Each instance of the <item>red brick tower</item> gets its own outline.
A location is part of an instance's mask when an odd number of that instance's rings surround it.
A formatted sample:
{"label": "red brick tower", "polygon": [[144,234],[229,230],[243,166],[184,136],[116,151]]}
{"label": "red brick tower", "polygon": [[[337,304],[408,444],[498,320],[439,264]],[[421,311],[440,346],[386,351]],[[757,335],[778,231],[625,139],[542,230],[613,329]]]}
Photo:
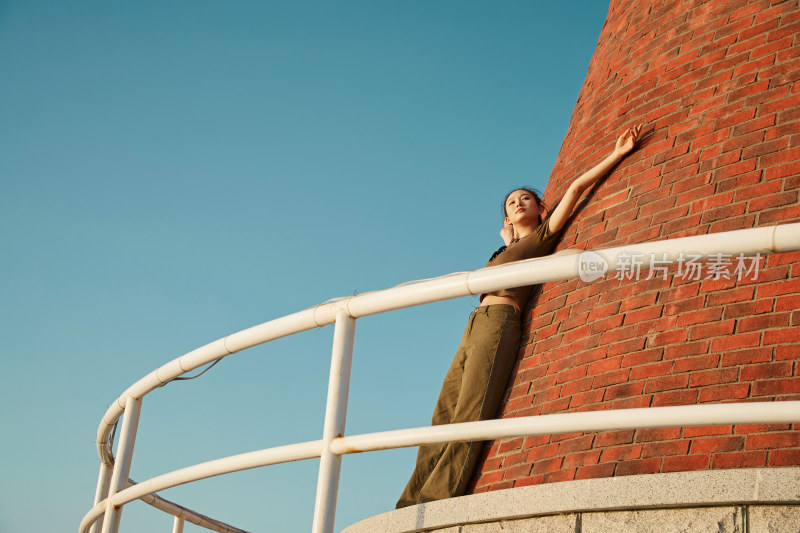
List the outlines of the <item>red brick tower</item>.
{"label": "red brick tower", "polygon": [[[571,180],[606,156],[624,127],[644,121],[653,134],[597,187],[566,229],[559,249],[608,247],[669,238],[800,221],[800,8],[797,0],[613,0],[545,195],[545,201],[556,202]],[[578,411],[735,401],[800,399],[800,253],[771,255],[761,262],[760,271],[736,279],[734,258],[727,279],[690,279],[671,267],[666,276],[621,280],[613,273],[589,284],[578,280],[546,284],[530,299],[526,321],[528,330],[500,417],[509,417]],[[800,429],[787,426],[737,426],[655,429],[566,435],[495,441],[485,447],[473,480],[473,492],[580,479],[697,470],[800,465]]]}

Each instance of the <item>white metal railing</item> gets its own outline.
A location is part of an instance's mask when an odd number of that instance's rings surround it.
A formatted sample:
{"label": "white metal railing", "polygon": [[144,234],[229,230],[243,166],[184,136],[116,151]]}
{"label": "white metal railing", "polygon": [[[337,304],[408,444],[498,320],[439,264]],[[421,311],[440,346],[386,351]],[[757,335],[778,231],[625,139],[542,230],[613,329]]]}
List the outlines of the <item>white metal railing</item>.
{"label": "white metal railing", "polygon": [[[437,443],[559,433],[676,426],[800,422],[800,401],[758,402],[569,413],[418,428],[344,437],[344,431],[356,318],[427,303],[515,287],[578,277],[578,262],[574,253],[559,254],[415,282],[384,290],[331,301],[227,336],[170,361],[133,384],[108,408],[98,429],[97,444],[101,465],[94,507],[83,517],[79,532],[117,533],[122,505],[140,498],[175,516],[174,532],[182,531],[184,519],[222,533],[242,531],[161,499],[152,493],[174,486],[235,471],[303,459],[321,457],[313,526],[313,533],[330,533],[333,529],[340,467],[343,454]],[[240,351],[285,336],[336,322],[328,395],[322,440],[282,446],[214,460],[158,476],[135,485],[128,478],[142,400],[147,393],[194,369]],[[592,250],[607,263],[609,271],[616,270],[620,255],[642,254],[641,266],[649,266],[651,257],[659,256],[658,263],[675,262],[689,251],[704,259],[717,252],[749,255],[800,250],[800,223],[797,223]],[[111,432],[122,416],[116,462],[111,449]]]}

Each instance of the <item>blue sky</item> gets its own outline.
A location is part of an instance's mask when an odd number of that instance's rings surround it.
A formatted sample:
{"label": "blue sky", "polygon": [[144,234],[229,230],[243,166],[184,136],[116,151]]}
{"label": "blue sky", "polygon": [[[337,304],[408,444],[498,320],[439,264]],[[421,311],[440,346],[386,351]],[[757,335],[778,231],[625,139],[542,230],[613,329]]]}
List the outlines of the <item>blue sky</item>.
{"label": "blue sky", "polygon": [[[606,2],[469,1],[221,2],[2,1],[0,5],[0,238],[3,251],[0,284],[2,475],[0,479],[0,531],[74,531],[92,503],[99,463],[94,442],[98,424],[108,405],[134,381],[179,355],[228,334],[339,296],[386,288],[405,281],[481,267],[499,244],[501,196],[520,184],[545,188],[607,11]],[[131,476],[141,480],[198,462],[261,448],[321,438],[333,328],[326,327],[231,356],[197,380],[170,384],[145,398]],[[348,434],[427,425],[444,374],[476,298],[465,298],[358,320],[347,430]],[[162,496],[250,531],[309,531],[318,460],[233,474],[165,491]],[[412,469],[415,448],[344,457],[336,529],[392,508]],[[137,501],[124,509],[121,531],[169,531],[172,518]]]}

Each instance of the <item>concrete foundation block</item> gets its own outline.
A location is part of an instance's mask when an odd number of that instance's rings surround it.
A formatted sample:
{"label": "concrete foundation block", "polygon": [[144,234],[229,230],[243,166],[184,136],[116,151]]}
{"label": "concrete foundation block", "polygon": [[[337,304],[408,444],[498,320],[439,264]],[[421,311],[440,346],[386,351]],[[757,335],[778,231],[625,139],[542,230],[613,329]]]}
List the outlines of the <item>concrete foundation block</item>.
{"label": "concrete foundation block", "polygon": [[800,506],[749,506],[748,513],[749,533],[800,533]]}
{"label": "concrete foundation block", "polygon": [[578,516],[571,513],[571,515],[556,515],[525,519],[459,526],[438,530],[434,533],[576,533]]}
{"label": "concrete foundation block", "polygon": [[648,510],[583,513],[580,533],[656,533],[676,532],[684,533],[705,533],[712,531],[719,533],[745,533],[745,525],[742,507],[708,507],[707,508]]}

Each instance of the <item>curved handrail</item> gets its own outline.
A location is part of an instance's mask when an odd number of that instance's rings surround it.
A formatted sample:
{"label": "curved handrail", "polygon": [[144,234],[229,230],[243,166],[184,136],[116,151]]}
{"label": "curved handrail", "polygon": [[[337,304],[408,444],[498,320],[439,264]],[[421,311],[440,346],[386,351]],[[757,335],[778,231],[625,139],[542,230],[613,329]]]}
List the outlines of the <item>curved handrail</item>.
{"label": "curved handrail", "polygon": [[330,443],[331,452],[338,454],[349,454],[416,446],[463,441],[479,441],[553,434],[610,431],[649,428],[684,427],[709,425],[794,423],[800,420],[800,401],[770,401],[640,408],[620,409],[552,414],[423,427],[347,436],[335,439]]}
{"label": "curved handrail", "polygon": [[[107,464],[113,463],[109,440],[113,426],[122,414],[128,396],[139,398],[180,376],[203,365],[251,347],[283,337],[333,323],[339,309],[344,310],[353,318],[459,297],[490,292],[501,289],[567,279],[578,277],[578,264],[573,255],[555,254],[550,256],[525,260],[499,266],[482,268],[474,271],[448,275],[379,291],[364,293],[323,304],[254,326],[217,340],[185,354],[158,368],[129,387],[114,401],[103,416],[97,435],[98,452],[102,461]],[[800,223],[794,223],[643,243],[633,245],[591,250],[605,259],[611,270],[616,268],[618,254],[632,252],[645,254],[641,266],[648,266],[647,254],[667,254],[665,259],[675,262],[682,251],[704,248],[708,250],[734,250],[745,254],[788,251],[800,248]],[[707,251],[700,256],[705,259],[711,252]],[[534,262],[538,268],[529,268]]]}
{"label": "curved handrail", "polygon": [[[110,498],[110,503],[115,506],[120,506],[153,493],[183,484],[220,475],[258,467],[319,457],[321,453],[322,441],[318,440],[244,453],[198,464],[171,472],[137,483],[130,481],[128,487]],[[85,516],[79,528],[81,532],[87,531],[91,524],[103,514],[109,502],[108,497],[95,505]],[[243,531],[221,523],[213,521],[228,528],[224,531]]]}
{"label": "curved handrail", "polygon": [[[146,503],[173,516],[182,518],[194,524],[219,533],[247,533],[247,532],[201,514],[163,498],[155,494],[151,493],[143,496],[140,499]],[[104,513],[107,503],[107,498],[98,503],[84,516],[79,527],[79,531],[83,532],[88,531],[92,524]],[[137,485],[135,481],[128,479],[128,488]]]}
{"label": "curved handrail", "polygon": [[[131,385],[108,409],[102,418],[97,435],[98,454],[103,465],[112,466],[114,462],[110,439],[111,430],[123,413],[128,399],[138,399],[189,371],[237,352],[278,338],[333,323],[340,312],[352,318],[469,295],[486,293],[501,289],[573,278],[579,275],[578,261],[570,254],[581,251],[569,250],[554,255],[404,284],[396,287],[335,300],[240,331],[196,349],[165,364]],[[737,253],[748,255],[764,252],[780,252],[800,249],[800,223],[796,223],[643,243],[634,245],[591,250],[605,261],[609,270],[616,270],[621,254],[641,254],[640,266],[649,266],[650,259],[660,254],[660,263],[677,261],[682,253],[689,251],[698,255],[692,259],[705,259],[714,252]],[[320,456],[321,441],[312,441],[220,459],[169,473],[117,492],[109,498],[113,506],[118,506],[167,487],[228,472],[285,461],[276,459],[285,456],[296,460]],[[524,426],[516,419],[465,424],[442,427],[392,431],[376,434],[334,438],[327,449],[337,455],[390,447],[413,446],[430,441],[481,440],[505,436],[496,432],[507,422],[515,422],[513,432]],[[100,517],[108,502],[108,498],[95,505],[81,523],[82,532]],[[782,402],[784,411],[790,408],[792,422],[799,413],[797,402]],[[665,427],[643,425],[650,422],[650,413],[632,427]],[[477,430],[482,437],[462,438]],[[238,457],[239,467],[228,465]],[[695,409],[720,406],[688,406]],[[479,430],[475,424],[490,424]],[[261,464],[252,463],[260,455]],[[738,417],[734,423],[747,423]],[[495,432],[484,434],[489,427]],[[536,417],[538,425],[544,417]],[[538,268],[529,268],[533,262]],[[682,422],[674,425],[692,425]]]}
{"label": "curved handrail", "polygon": [[[553,414],[422,427],[340,437],[331,441],[329,448],[334,453],[340,455],[424,445],[463,441],[478,441],[566,433],[609,431],[633,429],[739,424],[765,424],[796,423],[800,418],[800,401],[782,401],[778,402],[753,402],[623,409]],[[111,505],[120,506],[153,493],[184,484],[228,473],[275,464],[320,457],[323,442],[319,440],[245,453],[198,464],[154,477],[117,493],[110,499]],[[92,522],[102,514],[108,502],[107,498],[99,503],[85,517],[80,531],[85,531]]]}
{"label": "curved handrail", "polygon": [[196,512],[167,500],[154,494],[148,494],[140,499],[150,505],[169,514],[194,524],[219,533],[248,533],[247,531],[234,527]]}

